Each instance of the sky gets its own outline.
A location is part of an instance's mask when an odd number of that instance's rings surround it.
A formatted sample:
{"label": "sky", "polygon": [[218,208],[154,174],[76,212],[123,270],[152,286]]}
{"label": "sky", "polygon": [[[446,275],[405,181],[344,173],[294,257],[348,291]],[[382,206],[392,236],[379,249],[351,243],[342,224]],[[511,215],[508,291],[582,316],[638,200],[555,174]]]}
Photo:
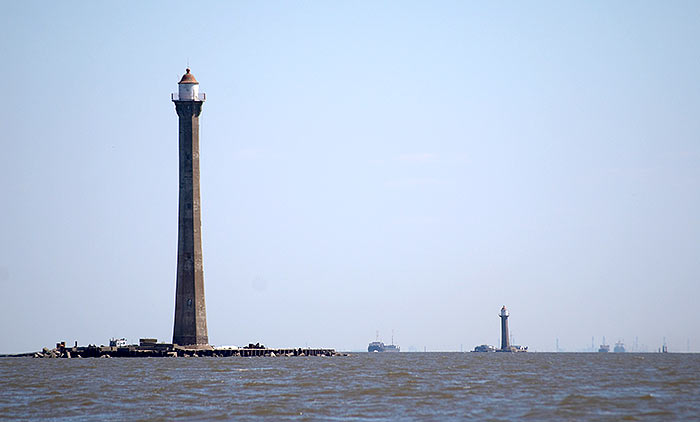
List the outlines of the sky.
{"label": "sky", "polygon": [[579,351],[623,340],[629,349],[655,351],[666,341],[670,351],[700,351],[700,317],[695,307],[700,293],[700,3],[693,1],[538,1],[522,2],[416,1],[64,2],[5,1],[0,48],[7,100],[0,103],[0,175],[4,192],[0,216],[0,354],[32,351],[57,343],[106,344],[111,337],[172,339],[177,248],[178,122],[170,96],[188,64],[207,97],[200,120],[203,253],[209,342],[218,346],[260,342],[270,347],[330,347],[342,350],[364,350],[376,337],[400,345],[403,351],[457,351],[500,342],[500,306],[507,305],[514,342],[540,351]]}

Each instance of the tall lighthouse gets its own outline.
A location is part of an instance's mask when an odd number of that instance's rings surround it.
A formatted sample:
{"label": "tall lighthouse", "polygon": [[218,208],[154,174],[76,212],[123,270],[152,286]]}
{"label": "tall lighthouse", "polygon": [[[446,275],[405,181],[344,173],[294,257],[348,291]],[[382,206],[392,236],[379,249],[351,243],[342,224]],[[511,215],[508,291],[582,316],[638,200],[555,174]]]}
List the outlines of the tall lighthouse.
{"label": "tall lighthouse", "polygon": [[501,330],[502,334],[501,339],[501,350],[506,351],[510,351],[510,347],[508,327],[508,321],[509,313],[504,304],[501,310],[499,315],[501,319]]}
{"label": "tall lighthouse", "polygon": [[173,344],[199,348],[208,347],[201,233],[200,180],[199,147],[199,118],[205,98],[204,94],[199,92],[199,84],[188,68],[178,84],[178,93],[171,96],[179,119],[179,195],[177,273]]}

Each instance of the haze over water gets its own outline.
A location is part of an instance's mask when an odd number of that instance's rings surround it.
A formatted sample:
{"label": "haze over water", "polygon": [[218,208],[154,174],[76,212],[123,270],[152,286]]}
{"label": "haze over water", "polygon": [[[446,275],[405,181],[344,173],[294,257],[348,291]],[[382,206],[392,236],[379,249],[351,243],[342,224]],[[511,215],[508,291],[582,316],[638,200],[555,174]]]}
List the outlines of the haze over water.
{"label": "haze over water", "polygon": [[374,354],[361,353],[345,357],[321,358],[193,358],[127,359],[37,359],[16,358],[0,359],[0,419],[116,420],[322,420],[367,421],[394,420],[572,420],[692,420],[700,418],[700,354],[677,354],[421,353]]}

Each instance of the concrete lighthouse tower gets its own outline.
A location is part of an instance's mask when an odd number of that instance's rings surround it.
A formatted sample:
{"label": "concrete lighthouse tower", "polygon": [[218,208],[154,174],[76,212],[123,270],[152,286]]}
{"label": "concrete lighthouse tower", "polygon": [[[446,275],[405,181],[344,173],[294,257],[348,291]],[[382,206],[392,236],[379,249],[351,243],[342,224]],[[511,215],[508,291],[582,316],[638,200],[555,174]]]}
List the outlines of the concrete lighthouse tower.
{"label": "concrete lighthouse tower", "polygon": [[500,312],[501,324],[502,339],[501,337],[501,351],[510,351],[511,347],[510,346],[508,326],[508,321],[509,313],[504,304]]}
{"label": "concrete lighthouse tower", "polygon": [[171,96],[179,119],[179,199],[177,272],[174,329],[172,342],[179,345],[200,348],[208,348],[208,341],[204,287],[201,230],[199,140],[199,118],[205,98],[204,94],[199,94],[199,84],[188,68],[178,84],[178,93]]}

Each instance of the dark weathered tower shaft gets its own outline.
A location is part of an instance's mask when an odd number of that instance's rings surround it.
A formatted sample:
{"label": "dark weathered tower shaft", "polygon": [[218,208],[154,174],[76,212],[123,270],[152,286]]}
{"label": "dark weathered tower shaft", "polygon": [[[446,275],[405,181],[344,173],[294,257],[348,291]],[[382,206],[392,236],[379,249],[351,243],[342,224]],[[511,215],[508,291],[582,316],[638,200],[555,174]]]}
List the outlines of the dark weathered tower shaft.
{"label": "dark weathered tower shaft", "polygon": [[187,72],[179,83],[179,93],[172,96],[179,119],[179,202],[178,225],[178,248],[176,294],[173,343],[185,346],[203,346],[208,344],[204,287],[201,227],[199,147],[199,117],[205,97],[198,92],[198,84],[188,68]]}
{"label": "dark weathered tower shaft", "polygon": [[508,328],[508,320],[509,314],[504,304],[500,312],[502,337],[501,340],[501,350],[506,350],[510,349],[510,344]]}

